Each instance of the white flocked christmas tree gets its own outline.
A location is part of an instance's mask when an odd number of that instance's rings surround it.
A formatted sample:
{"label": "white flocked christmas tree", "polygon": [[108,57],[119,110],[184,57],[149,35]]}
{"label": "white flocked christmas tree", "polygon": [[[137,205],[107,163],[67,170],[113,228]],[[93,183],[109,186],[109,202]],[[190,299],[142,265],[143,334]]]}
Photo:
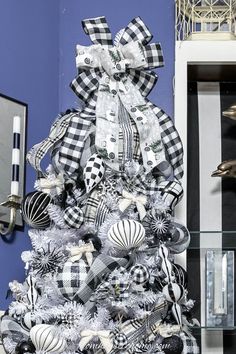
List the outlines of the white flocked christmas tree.
{"label": "white flocked christmas tree", "polygon": [[[129,354],[138,353],[195,354],[199,353],[195,338],[191,334],[191,328],[197,321],[191,317],[191,310],[195,302],[187,297],[187,272],[175,262],[175,255],[181,253],[189,246],[190,238],[188,230],[174,218],[174,207],[181,199],[183,192],[181,184],[183,151],[181,141],[171,119],[163,111],[148,100],[147,96],[157,81],[157,74],[151,70],[164,65],[160,43],[151,43],[152,35],[140,17],[134,19],[115,36],[114,44],[105,17],[83,20],[82,26],[94,44],[88,47],[77,45],[76,65],[79,72],[70,85],[82,103],[80,109],[70,109],[56,118],[46,139],[32,148],[27,155],[28,161],[37,172],[35,191],[26,195],[22,203],[22,215],[30,227],[29,234],[33,249],[22,253],[26,271],[26,281],[22,284],[14,280],[9,285],[13,299],[1,322],[1,330],[4,347],[8,354],[35,353],[60,353],[67,354],[84,353]],[[51,162],[45,172],[41,166],[41,160],[50,152]]]}

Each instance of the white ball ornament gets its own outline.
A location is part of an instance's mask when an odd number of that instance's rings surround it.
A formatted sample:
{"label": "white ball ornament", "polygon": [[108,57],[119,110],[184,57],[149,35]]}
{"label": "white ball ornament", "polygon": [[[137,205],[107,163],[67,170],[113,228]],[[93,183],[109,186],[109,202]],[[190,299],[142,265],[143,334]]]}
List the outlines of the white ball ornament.
{"label": "white ball ornament", "polygon": [[108,238],[111,243],[117,248],[123,250],[129,250],[133,248],[137,248],[143,243],[145,236],[145,230],[143,226],[138,222],[134,220],[129,220],[125,219],[118,222],[111,226],[111,227],[108,232]]}
{"label": "white ball ornament", "polygon": [[63,352],[66,346],[66,340],[63,338],[56,335],[55,327],[52,325],[42,324],[41,324],[34,326],[30,331],[30,337],[36,349],[36,351],[43,352],[52,353],[52,352],[56,353],[60,353]]}

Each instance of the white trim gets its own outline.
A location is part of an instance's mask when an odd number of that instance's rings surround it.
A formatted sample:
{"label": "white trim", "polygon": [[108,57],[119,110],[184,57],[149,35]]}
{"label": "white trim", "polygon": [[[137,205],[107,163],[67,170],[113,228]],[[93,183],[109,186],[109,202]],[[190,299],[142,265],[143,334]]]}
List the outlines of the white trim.
{"label": "white trim", "polygon": [[184,169],[185,173],[182,182],[185,194],[180,204],[176,208],[176,217],[186,225],[187,199],[186,195],[187,179],[187,70],[188,64],[231,64],[236,63],[236,41],[182,41],[184,42],[176,41],[175,82],[175,101],[174,105],[175,113],[175,124],[183,143],[184,151]]}
{"label": "white trim", "polygon": [[[186,225],[187,220],[187,197],[186,193],[187,189],[187,98],[187,72],[189,64],[205,64],[209,65],[214,64],[221,64],[225,65],[230,64],[236,64],[236,41],[177,41],[176,44],[175,80],[175,101],[174,105],[175,113],[175,124],[183,143],[184,153],[184,169],[185,173],[182,182],[185,193],[181,203],[176,208],[176,217]],[[210,331],[202,330],[202,353],[206,354],[211,353],[223,354],[223,342],[222,331]],[[205,261],[202,257],[202,252],[201,255],[201,271],[202,287],[205,280]],[[221,239],[214,239],[214,245],[217,249],[221,247]],[[217,230],[220,225],[216,225]]]}

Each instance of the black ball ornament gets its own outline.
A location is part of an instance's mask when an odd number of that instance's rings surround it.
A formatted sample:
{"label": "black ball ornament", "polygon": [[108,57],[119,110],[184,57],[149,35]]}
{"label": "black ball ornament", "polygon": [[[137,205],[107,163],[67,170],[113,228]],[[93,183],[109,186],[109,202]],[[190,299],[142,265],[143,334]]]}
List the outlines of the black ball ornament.
{"label": "black ball ornament", "polygon": [[161,346],[162,350],[165,354],[181,354],[184,348],[182,339],[178,336],[176,335],[172,335],[174,336],[168,337],[163,339]]}
{"label": "black ball ornament", "polygon": [[32,192],[26,195],[23,199],[21,207],[23,219],[28,225],[34,228],[40,229],[44,229],[50,226],[51,222],[47,209],[52,200],[51,196],[45,193],[37,191],[38,192]]}
{"label": "black ball ornament", "polygon": [[17,344],[16,348],[15,349],[15,353],[18,354],[31,353],[35,353],[35,348],[32,342],[30,340],[28,341],[23,341]]}

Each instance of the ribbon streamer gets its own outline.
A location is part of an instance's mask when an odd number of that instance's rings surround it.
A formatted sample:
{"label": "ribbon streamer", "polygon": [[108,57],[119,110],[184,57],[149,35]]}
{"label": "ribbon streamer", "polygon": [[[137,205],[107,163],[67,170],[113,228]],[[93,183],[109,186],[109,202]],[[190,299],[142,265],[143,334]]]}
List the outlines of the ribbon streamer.
{"label": "ribbon streamer", "polygon": [[138,211],[140,216],[140,220],[141,220],[145,217],[146,213],[145,204],[146,206],[147,201],[147,197],[144,195],[135,196],[128,192],[124,190],[123,190],[122,194],[123,198],[119,201],[119,208],[121,212],[124,212],[132,203],[136,205]]}
{"label": "ribbon streamer", "polygon": [[107,354],[110,353],[113,347],[113,345],[112,341],[110,337],[110,331],[106,330],[95,331],[93,330],[84,330],[79,334],[81,335],[81,339],[79,345],[80,350],[83,351],[85,347],[94,337],[98,337],[101,343]]}
{"label": "ribbon streamer", "polygon": [[94,246],[91,241],[90,243],[79,246],[74,246],[76,247],[69,248],[69,250],[71,254],[70,261],[73,262],[79,261],[82,257],[84,255],[85,255],[88,265],[91,266],[93,261],[93,254],[91,253],[95,252],[95,250]]}

